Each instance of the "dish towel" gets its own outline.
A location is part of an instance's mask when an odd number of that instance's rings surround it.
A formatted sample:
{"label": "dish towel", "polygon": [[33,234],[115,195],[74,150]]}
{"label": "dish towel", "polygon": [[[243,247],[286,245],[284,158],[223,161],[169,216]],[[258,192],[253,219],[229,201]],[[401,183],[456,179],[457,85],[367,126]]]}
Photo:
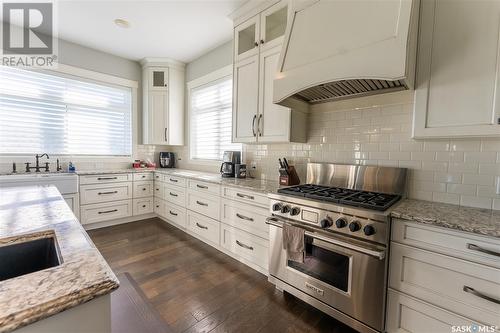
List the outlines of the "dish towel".
{"label": "dish towel", "polygon": [[283,226],[283,240],[282,238],[283,245],[283,249],[286,250],[287,255],[287,259],[297,262],[302,263],[304,262],[304,242],[305,230],[301,228],[290,225],[285,223]]}

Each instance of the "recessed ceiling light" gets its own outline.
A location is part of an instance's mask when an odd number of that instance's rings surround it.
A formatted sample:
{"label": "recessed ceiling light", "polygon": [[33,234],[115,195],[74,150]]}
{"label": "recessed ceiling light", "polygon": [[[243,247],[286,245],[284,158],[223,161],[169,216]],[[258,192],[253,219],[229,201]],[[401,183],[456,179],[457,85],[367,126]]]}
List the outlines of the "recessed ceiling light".
{"label": "recessed ceiling light", "polygon": [[128,28],[130,27],[130,23],[127,21],[123,19],[115,19],[114,22],[118,27],[124,28]]}

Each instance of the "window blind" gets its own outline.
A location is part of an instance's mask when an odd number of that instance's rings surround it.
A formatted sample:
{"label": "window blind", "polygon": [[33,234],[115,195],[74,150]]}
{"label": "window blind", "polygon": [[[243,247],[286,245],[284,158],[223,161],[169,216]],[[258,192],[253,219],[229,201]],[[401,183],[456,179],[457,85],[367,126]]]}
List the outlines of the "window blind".
{"label": "window blind", "polygon": [[44,152],[51,154],[70,155],[105,155],[126,156],[131,155],[132,144],[131,121],[131,89],[86,81],[77,78],[1,66],[0,71],[0,154],[32,154]]}
{"label": "window blind", "polygon": [[192,89],[190,93],[190,153],[192,159],[197,159],[218,161],[222,160],[224,150],[237,150],[241,151],[241,144],[232,144],[232,78],[229,76]]}

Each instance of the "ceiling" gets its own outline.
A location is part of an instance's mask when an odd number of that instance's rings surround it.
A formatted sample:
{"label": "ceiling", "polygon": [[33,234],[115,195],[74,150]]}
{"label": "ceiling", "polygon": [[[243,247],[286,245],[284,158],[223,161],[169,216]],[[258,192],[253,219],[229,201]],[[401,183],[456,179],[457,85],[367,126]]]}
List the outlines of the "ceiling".
{"label": "ceiling", "polygon": [[[85,46],[133,60],[139,60],[146,57],[165,57],[184,62],[190,62],[210,50],[232,39],[232,22],[227,16],[242,4],[246,0],[167,0],[145,1],[141,0],[127,1],[98,1],[72,0],[57,2],[57,24],[59,38]],[[114,23],[114,19],[126,19],[130,24],[130,28],[121,28]]]}

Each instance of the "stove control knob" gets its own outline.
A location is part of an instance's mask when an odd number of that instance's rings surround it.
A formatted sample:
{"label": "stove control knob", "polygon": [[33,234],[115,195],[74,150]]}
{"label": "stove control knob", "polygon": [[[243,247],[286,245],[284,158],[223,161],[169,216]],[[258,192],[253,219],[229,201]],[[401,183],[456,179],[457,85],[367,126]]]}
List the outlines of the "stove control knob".
{"label": "stove control knob", "polygon": [[347,226],[347,220],[344,218],[341,218],[337,219],[335,223],[337,228],[343,228]]}
{"label": "stove control knob", "polygon": [[274,205],[273,203],[272,210],[275,211],[280,211],[282,207],[282,204],[280,203],[275,203]]}
{"label": "stove control knob", "polygon": [[361,226],[359,222],[358,221],[354,221],[349,224],[349,228],[351,232],[355,232],[361,229]]}
{"label": "stove control knob", "polygon": [[290,215],[294,216],[299,215],[300,211],[300,208],[298,207],[293,207],[290,212]]}
{"label": "stove control knob", "polygon": [[363,231],[366,236],[370,236],[375,234],[375,228],[371,225],[366,225],[363,229]]}
{"label": "stove control knob", "polygon": [[288,205],[284,205],[283,207],[282,205],[281,212],[281,213],[285,214],[289,212],[290,212],[290,206]]}
{"label": "stove control knob", "polygon": [[324,229],[331,227],[333,224],[333,222],[331,218],[327,216],[327,217],[321,220],[320,223],[320,227]]}

